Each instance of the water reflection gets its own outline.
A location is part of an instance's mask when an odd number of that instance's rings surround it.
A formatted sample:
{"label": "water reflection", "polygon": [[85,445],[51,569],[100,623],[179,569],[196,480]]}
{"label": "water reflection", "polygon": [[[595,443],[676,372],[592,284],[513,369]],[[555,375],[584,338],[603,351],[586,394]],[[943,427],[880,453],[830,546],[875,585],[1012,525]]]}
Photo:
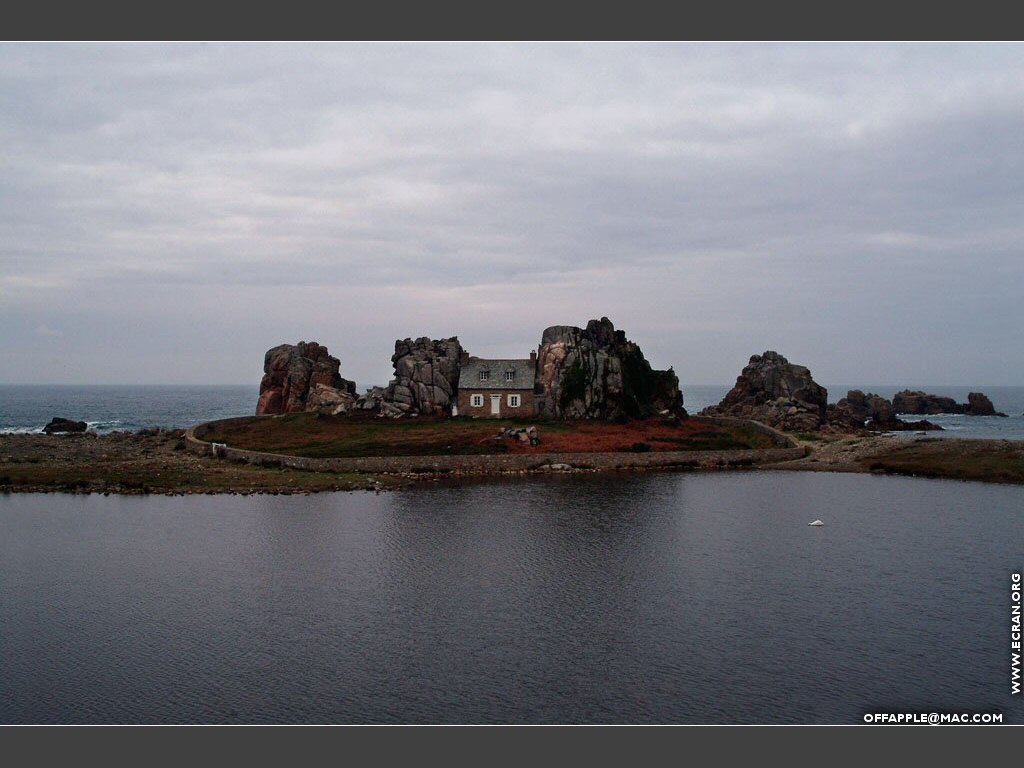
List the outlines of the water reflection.
{"label": "water reflection", "polygon": [[[896,478],[780,473],[579,475],[419,488],[395,494],[164,498],[9,496],[0,499],[0,721],[431,722],[854,722],[868,707],[997,708],[1021,718],[1021,706],[1005,693],[1006,575],[1024,561],[1024,488]],[[820,516],[822,530],[805,525]]]}

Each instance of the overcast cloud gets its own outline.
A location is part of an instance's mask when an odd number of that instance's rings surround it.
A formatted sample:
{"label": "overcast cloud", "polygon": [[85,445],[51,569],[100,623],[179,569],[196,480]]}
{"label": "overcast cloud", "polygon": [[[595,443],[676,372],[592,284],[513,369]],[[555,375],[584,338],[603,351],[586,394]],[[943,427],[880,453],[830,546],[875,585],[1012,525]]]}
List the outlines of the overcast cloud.
{"label": "overcast cloud", "polygon": [[456,335],[474,355],[526,356],[545,327],[607,315],[639,343],[656,367],[674,366],[683,383],[730,383],[751,354],[772,348],[809,367],[820,382],[1022,385],[1021,330],[1024,324],[1024,46],[411,45],[313,46],[195,44],[167,46],[0,46],[0,383],[257,383],[267,347],[317,339],[342,360],[342,374],[362,385],[387,382],[396,337]]}

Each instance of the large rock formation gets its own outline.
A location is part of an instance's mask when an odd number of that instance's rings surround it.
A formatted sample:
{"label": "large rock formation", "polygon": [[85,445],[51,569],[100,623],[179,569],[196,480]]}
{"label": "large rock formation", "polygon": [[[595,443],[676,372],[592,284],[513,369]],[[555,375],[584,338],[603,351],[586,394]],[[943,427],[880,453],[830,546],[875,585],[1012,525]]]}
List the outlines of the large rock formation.
{"label": "large rock formation", "polygon": [[387,405],[389,413],[395,411],[433,415],[450,414],[452,405],[455,401],[458,387],[462,353],[461,345],[456,337],[438,340],[421,337],[414,341],[410,339],[397,340],[392,358],[395,374],[384,395],[383,413]]}
{"label": "large rock formation", "polygon": [[969,392],[967,404],[959,404],[952,397],[939,396],[919,391],[903,390],[894,396],[893,405],[897,413],[904,414],[953,414],[1006,416],[1006,414],[996,411],[991,401],[985,394],[978,392]]}
{"label": "large rock formation", "polygon": [[774,351],[767,351],[762,355],[753,355],[737,379],[736,384],[719,405],[705,409],[704,414],[732,416],[753,419],[777,428],[794,431],[814,431],[825,422],[827,402],[827,390],[814,381],[808,368],[790,363],[786,358]]}
{"label": "large rock formation", "polygon": [[540,415],[558,418],[612,419],[625,417],[642,418],[664,413],[685,414],[677,377],[671,369],[664,371],[652,369],[637,345],[627,339],[623,331],[617,331],[606,316],[598,320],[591,320],[585,329],[572,326],[551,326],[544,331],[538,353],[535,402]]}
{"label": "large rock formation", "polygon": [[256,410],[256,415],[289,413],[299,411],[320,410],[332,413],[345,413],[355,401],[355,383],[342,378],[339,373],[340,361],[329,354],[327,348],[316,343],[300,341],[297,345],[282,344],[267,351],[264,364],[264,375],[261,382],[259,399]]}

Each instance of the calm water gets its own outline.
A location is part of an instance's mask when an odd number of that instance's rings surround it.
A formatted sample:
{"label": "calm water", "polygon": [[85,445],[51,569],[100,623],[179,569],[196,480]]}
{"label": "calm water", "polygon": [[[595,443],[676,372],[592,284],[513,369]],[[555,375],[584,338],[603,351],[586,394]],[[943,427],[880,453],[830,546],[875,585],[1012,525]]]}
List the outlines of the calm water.
{"label": "calm water", "polygon": [[[1008,695],[1009,572],[1024,566],[1024,488],[888,477],[771,473],[572,476],[381,494],[327,494],[308,497],[196,497],[4,496],[0,505],[0,722],[858,722],[865,710],[1001,710],[1010,722],[1024,722],[1024,703]],[[820,516],[825,528],[806,526]]]}

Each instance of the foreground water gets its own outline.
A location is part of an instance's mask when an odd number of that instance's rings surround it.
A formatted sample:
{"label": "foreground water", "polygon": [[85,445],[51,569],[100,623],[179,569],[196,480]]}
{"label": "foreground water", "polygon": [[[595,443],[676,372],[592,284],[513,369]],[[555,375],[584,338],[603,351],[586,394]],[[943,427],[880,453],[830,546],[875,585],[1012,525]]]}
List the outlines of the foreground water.
{"label": "foreground water", "polygon": [[766,473],[569,476],[381,494],[328,494],[306,497],[122,497],[34,495],[0,498],[0,722],[858,722],[867,710],[1002,710],[1008,722],[1024,722],[1024,703],[1009,696],[1009,574],[1024,565],[1024,488],[872,476]]}

